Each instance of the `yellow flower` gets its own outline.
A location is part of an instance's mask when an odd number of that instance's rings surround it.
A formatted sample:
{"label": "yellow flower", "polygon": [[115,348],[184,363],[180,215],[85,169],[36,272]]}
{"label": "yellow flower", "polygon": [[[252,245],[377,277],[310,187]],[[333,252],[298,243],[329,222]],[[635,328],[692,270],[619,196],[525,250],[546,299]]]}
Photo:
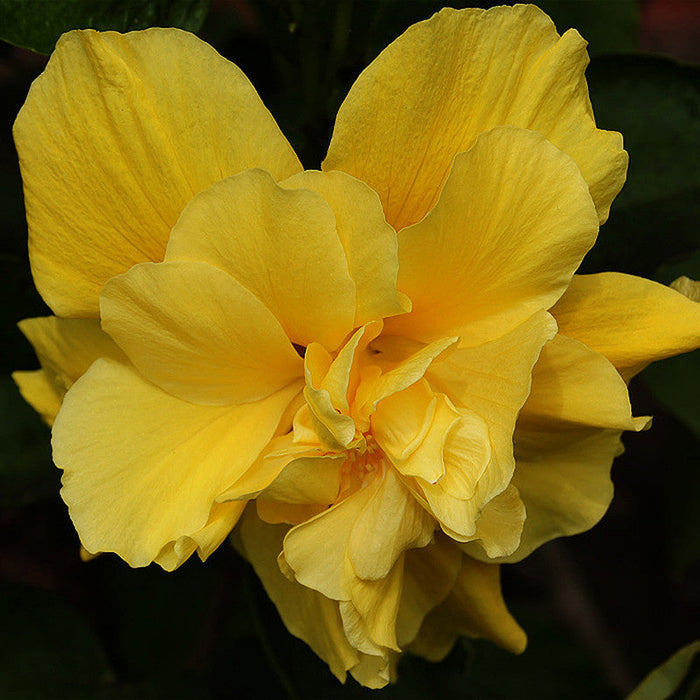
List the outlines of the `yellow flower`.
{"label": "yellow flower", "polygon": [[560,37],[548,17],[531,5],[480,10],[444,10],[396,39],[360,76],[340,109],[323,171],[305,171],[243,74],[197,38],[178,30],[155,29],[127,34],[74,32],[64,36],[17,119],[15,133],[25,187],[31,264],[38,289],[57,316],[24,321],[20,326],[37,350],[43,369],[14,375],[25,398],[53,425],[54,460],[64,471],[62,494],[87,552],[115,552],[134,567],[156,562],[170,571],[196,551],[203,560],[226,538],[243,514],[235,542],[256,570],[289,630],[309,643],[341,680],[348,671],[362,684],[378,688],[393,679],[398,656],[405,648],[435,660],[445,655],[459,634],[485,637],[519,653],[526,637],[502,603],[498,564],[521,559],[546,540],[587,530],[604,514],[612,495],[610,468],[624,430],[641,430],[649,421],[632,417],[625,383],[649,362],[700,346],[700,306],[680,293],[642,279],[613,273],[573,276],[624,181],[627,161],[620,135],[596,129],[583,76],[587,61],[585,43],[574,29]]}

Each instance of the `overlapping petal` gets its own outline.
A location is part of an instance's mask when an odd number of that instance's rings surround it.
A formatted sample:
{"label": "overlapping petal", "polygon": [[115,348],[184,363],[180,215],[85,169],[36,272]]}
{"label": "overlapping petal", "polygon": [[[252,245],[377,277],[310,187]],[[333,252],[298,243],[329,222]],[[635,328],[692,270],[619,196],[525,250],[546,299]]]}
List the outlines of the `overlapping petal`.
{"label": "overlapping petal", "polygon": [[385,220],[381,203],[376,193],[365,183],[342,172],[305,171],[279,183],[284,187],[309,189],[320,194],[330,206],[336,218],[337,231],[347,257],[350,275],[355,283],[357,292],[357,309],[354,326],[360,326],[370,321],[403,313],[410,309],[410,301],[396,290],[396,281],[399,268],[396,232]]}
{"label": "overlapping petal", "polygon": [[279,320],[292,342],[305,346],[314,341],[333,351],[353,328],[356,314],[356,287],[350,276],[346,254],[337,231],[335,214],[321,195],[306,189],[289,189],[278,186],[270,174],[261,170],[250,170],[217,183],[194,198],[186,208],[172,232],[166,254],[166,261],[184,260],[206,262],[227,272],[262,301]]}
{"label": "overlapping petal", "polygon": [[61,37],[44,73],[35,81],[15,124],[14,134],[20,158],[29,230],[29,250],[35,282],[44,299],[57,314],[67,316],[97,316],[99,290],[106,280],[140,262],[162,260],[171,229],[187,202],[197,193],[221,179],[249,168],[262,167],[281,180],[302,169],[299,161],[245,75],[194,35],[174,29],[153,29],[121,35],[114,32],[78,31]]}
{"label": "overlapping petal", "polygon": [[421,222],[401,232],[399,243],[399,288],[413,300],[412,312],[386,320],[387,333],[414,338],[426,342],[449,335],[460,335],[460,345],[480,343],[501,336],[539,310],[551,307],[565,291],[573,274],[597,236],[598,221],[588,189],[574,161],[535,132],[505,126],[480,136],[471,150],[457,157],[436,207]]}
{"label": "overlapping petal", "polygon": [[158,557],[163,548],[183,537],[192,537],[207,526],[216,497],[241,476],[272,438],[287,406],[301,387],[294,384],[261,401],[237,406],[199,406],[176,398],[144,380],[132,369],[109,360],[99,360],[73,386],[66,396],[53,430],[54,461],[64,470],[62,495],[86,549],[91,552],[115,551],[132,566],[144,566]]}
{"label": "overlapping petal", "polygon": [[31,372],[15,372],[12,377],[18,385],[23,396],[42,416],[47,423],[52,424],[57,414],[66,391],[90,366],[97,358],[104,357],[121,362],[129,362],[123,352],[101,328],[99,321],[87,319],[66,319],[53,316],[25,319],[17,325],[34,347],[42,368]]}
{"label": "overlapping petal", "polygon": [[107,281],[101,295],[102,326],[120,346],[143,375],[163,389],[185,400],[212,405],[234,404],[262,399],[299,378],[302,373],[302,362],[278,321],[261,301],[232,277],[221,270],[205,263],[176,261],[159,263],[144,263],[134,266],[129,272]]}
{"label": "overlapping petal", "polygon": [[610,272],[591,275],[576,275],[566,293],[552,310],[562,334],[577,339],[608,358],[627,381],[652,362],[694,349],[700,344],[700,305],[679,292],[652,281],[629,275]]}
{"label": "overlapping petal", "polygon": [[559,37],[551,20],[533,4],[488,9],[443,10],[426,21],[413,25],[378,56],[360,75],[340,108],[324,169],[342,170],[368,183],[380,195],[388,220],[397,230],[421,220],[437,201],[456,155],[471,148],[478,135],[498,126],[509,125],[537,131],[574,159],[589,187],[601,221],[606,220],[610,204],[624,183],[627,161],[620,134],[596,130],[584,74],[588,61],[586,43],[574,29]]}

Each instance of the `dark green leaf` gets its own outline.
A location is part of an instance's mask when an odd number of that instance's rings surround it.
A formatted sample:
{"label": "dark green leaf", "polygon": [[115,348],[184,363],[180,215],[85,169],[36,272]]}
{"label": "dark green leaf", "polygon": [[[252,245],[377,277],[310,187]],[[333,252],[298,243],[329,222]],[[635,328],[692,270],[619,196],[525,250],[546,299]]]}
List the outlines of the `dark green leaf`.
{"label": "dark green leaf", "polygon": [[155,26],[176,27],[195,32],[201,28],[209,8],[210,0],[50,0],[0,0],[0,38],[13,44],[45,54],[50,54],[59,36],[68,30],[90,28],[101,30],[114,30],[123,32]]}

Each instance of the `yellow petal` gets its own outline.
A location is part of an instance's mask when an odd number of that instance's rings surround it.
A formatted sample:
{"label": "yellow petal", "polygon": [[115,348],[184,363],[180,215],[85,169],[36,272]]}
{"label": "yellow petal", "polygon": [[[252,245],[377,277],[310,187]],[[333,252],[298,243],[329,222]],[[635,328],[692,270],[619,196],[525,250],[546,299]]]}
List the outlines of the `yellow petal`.
{"label": "yellow petal", "polygon": [[46,423],[51,427],[60,408],[63,396],[63,392],[57,389],[48,372],[41,369],[33,371],[19,371],[12,373],[12,377],[25,401],[30,404]]}
{"label": "yellow petal", "polygon": [[478,482],[474,497],[478,503],[483,504],[505,489],[511,478],[514,466],[512,447],[512,436],[518,414],[530,392],[532,370],[544,344],[554,336],[557,326],[547,312],[539,312],[501,339],[471,348],[459,348],[433,363],[429,369],[427,378],[433,386],[447,395],[459,409],[463,408],[481,418],[488,428],[492,451],[491,461]]}
{"label": "yellow petal", "polygon": [[295,579],[303,585],[316,590],[328,597],[337,600],[350,600],[349,579],[352,575],[347,556],[348,544],[355,524],[377,489],[376,484],[359,490],[319,515],[289,530],[284,540],[284,560],[294,573]]}
{"label": "yellow petal", "polygon": [[342,170],[368,183],[380,196],[389,222],[398,230],[419,220],[435,205],[456,154],[470,149],[478,135],[500,125],[509,125],[538,131],[573,158],[586,179],[602,222],[607,216],[610,204],[624,183],[627,161],[620,134],[596,130],[584,75],[588,60],[584,41],[574,29],[559,37],[551,20],[532,4],[490,9],[443,10],[427,21],[415,24],[381,53],[359,77],[339,110],[324,170]]}
{"label": "yellow petal", "polygon": [[611,363],[602,355],[593,351],[586,345],[559,333],[545,345],[533,372],[531,393],[520,414],[532,428],[536,425],[551,426],[552,421],[585,426],[626,430],[638,430],[647,423],[649,419],[633,419],[626,385]]}
{"label": "yellow petal", "polygon": [[375,491],[353,525],[348,545],[348,556],[354,570],[361,579],[377,580],[386,577],[400,555],[408,549],[424,547],[430,543],[435,525],[433,521],[401,481],[393,469],[388,468],[382,479],[375,479],[376,488],[364,487],[363,491]]}
{"label": "yellow petal", "polygon": [[273,526],[262,523],[249,508],[242,519],[239,530],[244,555],[251,562],[267,593],[277,608],[284,623],[290,633],[303,640],[329,665],[332,672],[342,683],[345,679],[346,671],[359,663],[359,656],[349,643],[344,632],[337,603],[314,590],[291,581],[282,574],[277,564],[277,555],[282,549],[282,542],[288,528],[284,526]]}
{"label": "yellow petal", "polygon": [[321,443],[330,450],[337,451],[342,451],[349,447],[355,437],[356,431],[355,423],[352,418],[339,412],[334,403],[330,393],[326,388],[322,388],[322,380],[331,365],[331,357],[319,343],[312,343],[307,349],[304,360],[305,382],[304,393],[312,426]]}
{"label": "yellow petal", "polygon": [[548,431],[542,427],[530,429],[524,420],[518,427],[515,436],[516,468],[512,483],[517,487],[527,512],[520,544],[517,551],[501,560],[509,562],[521,560],[542,544],[554,538],[576,534],[587,530],[594,526],[606,512],[613,495],[613,485],[610,479],[610,471],[613,459],[621,453],[620,431],[575,426],[567,428],[555,422]]}
{"label": "yellow petal", "polygon": [[419,477],[431,483],[438,481],[445,473],[443,454],[445,443],[451,430],[460,419],[460,415],[444,395],[432,392],[427,382],[423,380],[417,382],[410,387],[379,402],[376,413],[372,417],[372,433],[377,442],[396,468],[405,476]]}
{"label": "yellow petal", "polygon": [[99,321],[86,319],[65,319],[53,316],[25,319],[19,322],[18,327],[34,347],[42,367],[38,373],[18,372],[13,375],[23,396],[42,416],[49,424],[53,423],[66,391],[90,366],[98,358],[107,357],[120,362],[128,362],[127,358],[109,336],[101,330]]}
{"label": "yellow petal", "polygon": [[140,262],[162,260],[170,230],[188,201],[199,191],[228,176],[253,167],[265,168],[280,180],[302,169],[297,158],[245,75],[194,35],[174,29],[153,29],[125,34],[87,30],[63,35],[43,74],[34,82],[14,128],[25,191],[32,270],[38,290],[57,315],[98,316],[98,291],[106,280]]}
{"label": "yellow petal", "polygon": [[576,275],[566,293],[551,311],[557,320],[561,333],[584,343],[609,359],[627,381],[651,362],[695,349],[700,345],[700,305],[674,290],[646,279],[619,273],[602,273],[593,275]]}
{"label": "yellow petal", "polygon": [[517,549],[521,541],[521,536],[526,515],[526,509],[521,499],[517,488],[510,483],[506,490],[488,502],[479,516],[475,533],[473,540],[460,546],[466,553],[480,559],[485,555],[490,559],[510,555]]}
{"label": "yellow petal", "polygon": [[436,534],[435,542],[423,548],[410,550],[405,555],[404,583],[401,596],[400,606],[397,618],[397,637],[399,645],[403,648],[414,640],[426,615],[446,598],[452,589],[462,565],[462,553],[455,544],[443,535]]}
{"label": "yellow petal", "polygon": [[172,571],[181,565],[196,551],[202,561],[206,560],[223,542],[236,524],[247,505],[243,502],[235,503],[214,503],[207,524],[200,530],[190,535],[180,537],[177,541],[171,542],[165,546],[154,560],[158,564],[167,571]]}
{"label": "yellow petal", "polygon": [[283,187],[309,189],[318,193],[327,201],[336,216],[337,230],[347,258],[351,277],[355,283],[357,291],[357,309],[354,326],[360,326],[370,321],[410,311],[410,301],[397,291],[396,284],[399,265],[396,232],[385,220],[381,203],[376,193],[364,183],[342,172],[304,171],[280,183]]}
{"label": "yellow petal", "polygon": [[682,276],[674,280],[670,285],[671,288],[679,292],[694,302],[700,302],[700,281],[696,281],[686,276]]}
{"label": "yellow petal", "polygon": [[334,351],[353,327],[356,311],[356,290],[348,269],[348,263],[336,227],[336,219],[330,207],[320,195],[309,190],[290,190],[278,186],[270,174],[261,170],[250,170],[217,183],[194,198],[187,207],[172,232],[166,255],[166,260],[196,260],[209,263],[229,273],[263,302],[278,319],[293,342],[305,346],[315,341]]}
{"label": "yellow petal", "polygon": [[[423,377],[433,361],[459,340],[455,337],[449,337],[440,339],[422,347],[387,371],[377,375],[375,381],[370,381],[361,384],[358,390],[356,401],[364,411],[374,412],[379,402],[409,387]],[[380,337],[377,341],[377,349],[381,350],[384,344],[384,339]],[[386,339],[390,345],[394,342],[392,338]]]}
{"label": "yellow petal", "polygon": [[154,560],[165,546],[184,536],[191,536],[206,526],[216,497],[248,468],[272,437],[287,406],[300,387],[293,385],[259,402],[230,407],[200,406],[177,399],[140,378],[133,370],[109,360],[98,360],[68,393],[53,428],[54,462],[64,470],[62,494],[84,546],[90,551],[114,551],[132,566],[144,566]]}
{"label": "yellow petal", "polygon": [[547,309],[561,297],[586,252],[594,243],[599,224],[588,189],[575,163],[538,133],[504,126],[480,136],[471,150],[457,156],[437,205],[421,222],[401,232],[399,240],[399,288],[413,300],[412,312],[386,320],[386,332],[427,342],[449,335],[460,335],[460,345],[474,345],[503,335],[540,309]]}
{"label": "yellow petal", "polygon": [[354,647],[371,654],[373,649],[364,649],[362,645],[364,640],[369,640],[383,651],[390,649],[400,652],[396,637],[396,621],[403,585],[404,555],[400,556],[387,576],[378,580],[366,581],[355,577],[350,581],[351,601],[340,603],[340,611],[349,640]]}
{"label": "yellow petal", "polygon": [[416,639],[408,649],[412,652],[433,661],[441,660],[449,651],[457,637],[461,635],[489,639],[509,651],[517,653],[524,651],[527,641],[525,634],[506,608],[501,591],[498,565],[481,563],[465,555],[455,586],[447,599],[427,616]]}
{"label": "yellow petal", "polygon": [[258,400],[273,393],[302,375],[302,362],[277,320],[261,301],[229,275],[210,265],[194,262],[166,262],[162,263],[143,263],[106,283],[100,298],[103,328],[111,335],[145,377],[170,393],[185,400],[203,404],[222,405]]}

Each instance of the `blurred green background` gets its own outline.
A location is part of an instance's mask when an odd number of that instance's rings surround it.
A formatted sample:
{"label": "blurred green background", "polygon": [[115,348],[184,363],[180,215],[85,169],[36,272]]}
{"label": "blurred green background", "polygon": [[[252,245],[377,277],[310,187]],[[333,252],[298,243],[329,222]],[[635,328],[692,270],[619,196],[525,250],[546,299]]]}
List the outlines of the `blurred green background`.
{"label": "blurred green background", "polygon": [[[656,416],[651,432],[625,437],[627,452],[614,463],[615,501],[603,521],[589,533],[545,546],[521,564],[503,567],[505,598],[530,637],[526,654],[516,658],[484,642],[462,641],[441,665],[407,657],[400,665],[400,683],[381,691],[365,691],[351,680],[341,687],[307,647],[287,633],[247,564],[225,545],[204,565],[193,559],[171,575],[155,567],[133,571],[112,555],[84,564],[78,557],[78,541],[58,494],[61,477],[50,461],[49,431],[20,397],[8,375],[15,369],[36,369],[37,360],[14,324],[22,318],[50,313],[34,290],[28,263],[21,183],[10,129],[31,82],[41,71],[47,58],[20,46],[49,52],[60,30],[88,26],[125,30],[153,25],[184,27],[196,32],[246,72],[308,168],[320,167],[337,109],[354,78],[380,50],[412,23],[428,17],[443,4],[425,0],[213,0],[0,0],[0,37],[13,43],[0,42],[0,329],[2,348],[0,379],[0,698],[498,698],[623,698],[647,672],[697,635],[700,625],[700,352],[657,364],[631,384],[635,413]],[[573,25],[588,39],[592,61],[587,74],[598,126],[623,132],[630,159],[629,179],[583,268],[587,272],[618,270],[669,282],[683,273],[700,280],[700,77],[700,3],[692,0],[549,0],[540,3],[562,32]],[[674,698],[700,696],[697,660]],[[503,3],[452,3],[458,7]]]}

